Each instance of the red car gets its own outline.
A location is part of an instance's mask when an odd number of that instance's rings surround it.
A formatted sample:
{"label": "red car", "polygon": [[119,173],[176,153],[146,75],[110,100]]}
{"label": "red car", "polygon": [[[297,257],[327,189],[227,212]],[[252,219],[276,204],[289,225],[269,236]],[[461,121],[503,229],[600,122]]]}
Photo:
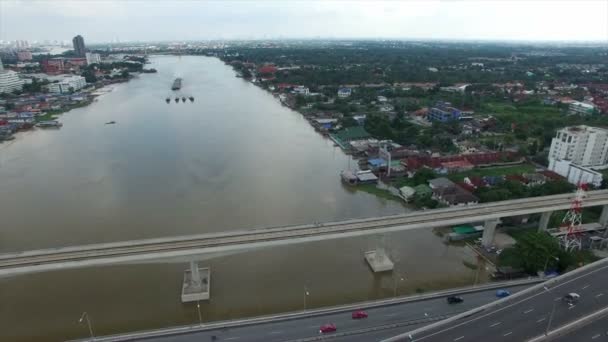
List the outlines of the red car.
{"label": "red car", "polygon": [[327,333],[334,332],[336,331],[336,327],[335,324],[331,323],[332,324],[326,324],[320,327],[319,333]]}
{"label": "red car", "polygon": [[360,310],[352,313],[352,319],[363,319],[368,317],[368,314],[364,311]]}

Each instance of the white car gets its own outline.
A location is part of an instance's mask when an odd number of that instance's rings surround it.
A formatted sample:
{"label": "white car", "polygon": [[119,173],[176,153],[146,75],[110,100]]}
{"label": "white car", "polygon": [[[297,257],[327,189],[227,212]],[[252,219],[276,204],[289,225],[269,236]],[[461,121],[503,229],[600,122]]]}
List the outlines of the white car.
{"label": "white car", "polygon": [[564,301],[570,304],[574,304],[575,303],[579,300],[580,296],[579,294],[575,293],[567,293],[563,298]]}

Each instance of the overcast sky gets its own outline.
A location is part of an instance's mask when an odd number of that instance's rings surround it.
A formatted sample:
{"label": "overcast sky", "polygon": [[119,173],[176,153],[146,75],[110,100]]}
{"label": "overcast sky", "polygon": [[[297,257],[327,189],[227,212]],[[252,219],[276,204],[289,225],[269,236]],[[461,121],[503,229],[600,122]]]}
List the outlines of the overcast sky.
{"label": "overcast sky", "polygon": [[528,1],[524,0],[498,1],[435,0],[423,1],[252,1],[176,1],[146,0],[120,1],[0,0],[0,40],[69,40],[76,34],[82,34],[87,42],[146,40],[251,39],[277,38],[374,38],[541,40],[597,40],[608,41],[608,0],[583,1],[555,0]]}

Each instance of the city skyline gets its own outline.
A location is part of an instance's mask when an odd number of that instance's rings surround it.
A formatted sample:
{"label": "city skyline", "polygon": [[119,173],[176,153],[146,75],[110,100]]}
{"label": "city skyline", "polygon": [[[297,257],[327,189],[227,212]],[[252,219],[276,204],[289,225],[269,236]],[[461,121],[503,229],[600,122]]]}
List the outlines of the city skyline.
{"label": "city skyline", "polygon": [[[471,40],[568,41],[608,41],[608,1],[528,1],[524,2],[482,1],[407,1],[403,2],[381,1],[376,2],[346,1],[298,1],[285,4],[277,1],[248,2],[182,1],[173,2],[161,1],[150,2],[130,1],[108,1],[20,1],[0,2],[0,40],[26,40],[35,41],[54,40],[67,41],[79,33],[91,43],[122,41],[166,41],[177,40],[325,38],[330,39],[426,39]],[[52,25],[59,21],[63,25]]]}

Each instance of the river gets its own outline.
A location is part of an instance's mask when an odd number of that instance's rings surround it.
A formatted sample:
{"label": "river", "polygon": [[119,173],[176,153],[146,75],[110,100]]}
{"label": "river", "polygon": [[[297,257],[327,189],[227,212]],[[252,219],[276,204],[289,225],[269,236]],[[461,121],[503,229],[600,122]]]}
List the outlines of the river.
{"label": "river", "polygon": [[[141,74],[129,82],[113,86],[113,91],[98,98],[92,105],[62,114],[62,129],[35,130],[18,134],[15,140],[0,144],[0,218],[0,252],[144,238],[202,233],[393,214],[409,211],[404,205],[345,187],[339,180],[339,171],[349,166],[349,158],[330,141],[317,134],[301,115],[280,105],[275,97],[236,76],[233,70],[215,58],[192,56],[158,56],[150,59],[158,74]],[[302,309],[304,285],[309,289],[307,307],[314,307],[393,296],[393,276],[373,275],[363,260],[362,252],[379,244],[386,245],[396,262],[397,273],[405,279],[397,285],[401,294],[471,283],[476,276],[461,262],[472,258],[464,248],[444,245],[430,229],[388,234],[384,239],[372,236],[264,249],[205,261],[212,271],[211,300],[201,304],[203,319],[208,321]],[[60,271],[0,279],[0,341],[54,341],[87,336],[89,330],[77,321],[83,311],[89,313],[96,335],[195,323],[198,319],[195,305],[180,303],[181,284],[185,263],[135,264]],[[195,102],[165,104],[173,79],[178,76],[184,79],[179,96],[195,96]]]}

